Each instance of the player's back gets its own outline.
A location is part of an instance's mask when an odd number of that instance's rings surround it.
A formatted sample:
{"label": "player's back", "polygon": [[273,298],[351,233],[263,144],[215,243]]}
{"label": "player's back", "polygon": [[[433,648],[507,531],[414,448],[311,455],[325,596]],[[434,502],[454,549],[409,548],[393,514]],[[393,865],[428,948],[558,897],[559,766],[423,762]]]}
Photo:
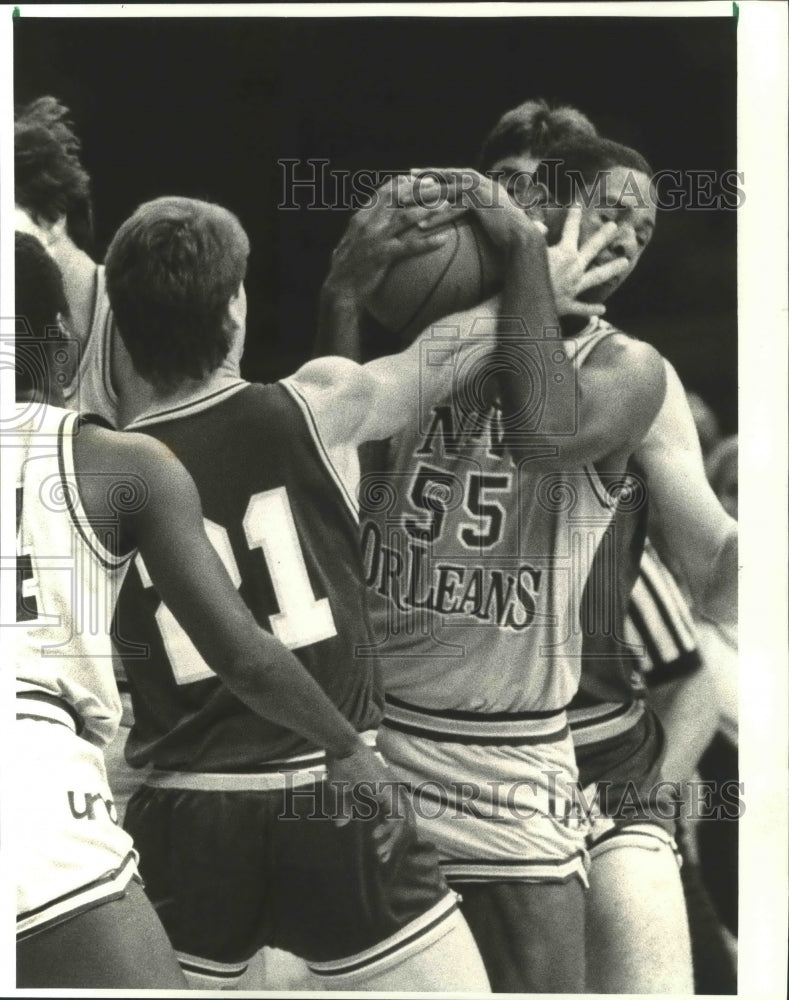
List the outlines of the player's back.
{"label": "player's back", "polygon": [[[187,405],[161,411],[133,422],[128,429],[150,434],[166,444],[190,472],[200,493],[207,534],[258,622],[293,650],[359,732],[376,726],[380,719],[382,700],[375,659],[357,657],[356,648],[370,643],[355,510],[309,421],[309,413],[281,383],[265,386],[236,380],[217,393],[207,393]],[[117,635],[134,701],[135,723],[127,745],[127,759],[139,765],[151,762],[162,768],[203,771],[250,768],[315,750],[301,737],[259,717],[226,689],[207,663],[203,661],[152,588],[142,559],[135,559],[118,605]]]}
{"label": "player's back", "polygon": [[87,419],[65,410],[36,403],[16,404],[16,433],[4,440],[4,462],[11,464],[15,475],[17,536],[16,570],[17,580],[16,627],[14,631],[17,693],[36,700],[39,713],[47,704],[66,705],[80,732],[94,743],[104,744],[113,737],[120,717],[120,703],[113,673],[110,633],[113,612],[129,559],[109,551],[98,537],[83,509],[74,462],[74,438]]}

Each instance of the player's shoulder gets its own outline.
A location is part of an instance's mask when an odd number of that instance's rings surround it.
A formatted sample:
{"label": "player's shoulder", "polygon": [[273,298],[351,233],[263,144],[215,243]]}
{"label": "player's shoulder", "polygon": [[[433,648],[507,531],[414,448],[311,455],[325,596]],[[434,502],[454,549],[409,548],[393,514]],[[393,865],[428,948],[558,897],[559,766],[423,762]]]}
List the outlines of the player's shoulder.
{"label": "player's shoulder", "polygon": [[331,355],[313,359],[300,367],[296,372],[282,380],[282,384],[287,388],[308,388],[321,392],[329,391],[339,386],[344,386],[349,379],[358,378],[365,368],[358,363],[345,357]]}
{"label": "player's shoulder", "polygon": [[92,472],[102,469],[104,474],[121,480],[126,477],[139,479],[149,492],[151,488],[172,490],[182,485],[188,474],[176,456],[166,444],[144,433],[132,431],[116,431],[101,423],[90,421],[84,423],[80,430],[80,471]]}
{"label": "player's shoulder", "polygon": [[585,362],[588,385],[598,387],[600,395],[594,395],[602,401],[608,399],[601,412],[617,412],[626,429],[626,443],[630,449],[636,447],[644,438],[664,403],[667,383],[666,370],[661,354],[652,346],[614,327],[600,331],[605,334],[595,338]]}
{"label": "player's shoulder", "polygon": [[666,375],[666,364],[660,352],[651,345],[601,320],[598,325],[597,336],[589,353],[588,363],[595,368],[617,368],[628,381],[654,383],[656,388],[665,389]]}
{"label": "player's shoulder", "polygon": [[322,425],[328,422],[349,428],[357,415],[373,405],[382,371],[381,365],[364,365],[343,357],[335,356],[325,356],[308,362],[292,375],[280,383],[296,401],[310,422],[317,418]]}

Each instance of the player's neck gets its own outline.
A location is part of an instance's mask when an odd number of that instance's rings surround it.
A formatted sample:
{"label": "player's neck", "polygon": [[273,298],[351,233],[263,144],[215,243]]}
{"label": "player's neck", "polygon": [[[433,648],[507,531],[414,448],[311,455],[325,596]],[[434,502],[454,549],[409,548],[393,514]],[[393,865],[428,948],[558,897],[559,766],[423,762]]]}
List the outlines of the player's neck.
{"label": "player's neck", "polygon": [[155,387],[133,372],[121,396],[121,426],[126,426],[133,420],[143,417],[151,416],[159,412],[200,399],[224,387],[238,383],[240,379],[238,372],[228,367],[223,366],[202,379],[187,379],[172,389],[163,390]]}

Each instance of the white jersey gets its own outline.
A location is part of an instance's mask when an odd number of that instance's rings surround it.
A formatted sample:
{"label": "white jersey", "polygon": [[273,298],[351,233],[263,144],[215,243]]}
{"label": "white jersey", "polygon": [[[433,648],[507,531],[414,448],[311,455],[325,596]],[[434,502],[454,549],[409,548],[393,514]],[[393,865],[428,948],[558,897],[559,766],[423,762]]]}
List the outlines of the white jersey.
{"label": "white jersey", "polygon": [[84,419],[72,412],[39,404],[16,404],[17,430],[3,445],[4,462],[10,464],[15,475],[17,523],[17,606],[14,632],[17,694],[40,699],[42,706],[54,698],[70,710],[82,736],[99,745],[109,742],[116,731],[122,710],[113,671],[110,631],[116,600],[131,555],[119,557],[110,552],[94,533],[82,506],[73,464],[73,438]]}
{"label": "white jersey", "polygon": [[[595,552],[611,520],[615,504],[591,465],[560,471],[533,471],[526,460],[517,467],[504,443],[500,407],[476,407],[458,417],[457,399],[428,397],[408,429],[388,443],[386,454],[364,456],[360,495],[362,538],[376,652],[382,658],[387,698],[393,712],[403,703],[428,710],[482,714],[552,712],[564,708],[576,692],[581,671],[580,601]],[[558,341],[554,358],[566,351],[564,375],[570,374],[567,363],[578,369],[596,344],[615,330],[595,319],[578,338]]]}
{"label": "white jersey", "polygon": [[82,342],[80,360],[74,380],[64,391],[65,404],[69,409],[98,414],[114,427],[118,426],[118,397],[113,388],[111,378],[113,316],[107,293],[104,266],[96,265],[93,305],[90,325],[86,339]]}

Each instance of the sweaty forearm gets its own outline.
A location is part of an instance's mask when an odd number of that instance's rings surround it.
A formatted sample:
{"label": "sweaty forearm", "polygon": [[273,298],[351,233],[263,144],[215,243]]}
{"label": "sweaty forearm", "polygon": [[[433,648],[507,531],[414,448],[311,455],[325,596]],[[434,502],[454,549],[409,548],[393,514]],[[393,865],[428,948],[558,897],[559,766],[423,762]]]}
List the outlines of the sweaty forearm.
{"label": "sweaty forearm", "polygon": [[[574,404],[574,396],[563,390],[563,384],[550,376],[556,368],[555,357],[558,349],[563,349],[560,339],[560,327],[552,290],[546,245],[541,236],[529,234],[512,247],[506,266],[504,287],[501,296],[498,332],[500,349],[498,353],[504,362],[498,367],[504,417],[511,420],[511,444],[515,444],[520,433],[529,432],[531,442],[538,443],[543,436],[548,437],[566,427],[572,416],[568,408]],[[530,414],[529,424],[513,420],[517,414]],[[546,375],[535,384],[530,374],[536,371]],[[533,399],[534,392],[542,394],[540,399]]]}
{"label": "sweaty forearm", "polygon": [[347,291],[337,290],[327,281],[321,291],[319,304],[318,327],[313,356],[338,355],[357,362],[361,360],[360,314],[358,303]]}

